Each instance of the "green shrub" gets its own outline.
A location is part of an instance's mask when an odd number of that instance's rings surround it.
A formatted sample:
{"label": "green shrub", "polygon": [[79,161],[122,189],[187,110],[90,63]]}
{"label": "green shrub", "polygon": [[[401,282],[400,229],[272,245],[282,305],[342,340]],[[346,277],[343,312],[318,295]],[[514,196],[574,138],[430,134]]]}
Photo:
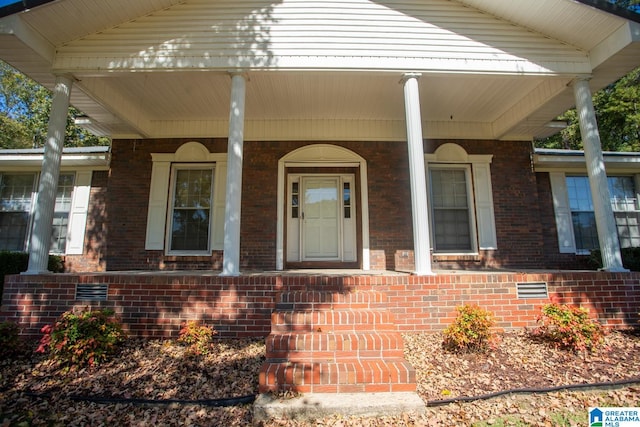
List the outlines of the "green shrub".
{"label": "green shrub", "polygon": [[63,313],[52,327],[45,326],[42,330],[44,334],[38,351],[49,350],[51,357],[71,367],[80,367],[91,366],[104,362],[111,354],[115,353],[126,337],[119,321],[115,318],[113,310],[107,309],[92,311],[86,310],[76,313],[70,311]]}
{"label": "green shrub", "polygon": [[213,338],[218,332],[212,327],[204,325],[200,325],[195,321],[182,322],[182,324],[179,333],[178,342],[186,346],[188,353],[195,355],[206,355],[210,353]]}
{"label": "green shrub", "polygon": [[556,347],[574,351],[581,351],[594,350],[600,347],[604,344],[604,332],[602,326],[596,321],[589,318],[588,310],[584,308],[557,304],[553,303],[542,307],[541,314],[537,320],[539,326],[531,332],[533,335],[545,339],[551,343]]}
{"label": "green shrub", "polygon": [[444,340],[443,344],[444,348],[450,351],[463,352],[474,352],[485,351],[495,343],[495,335],[490,331],[495,325],[495,321],[491,313],[477,306],[471,305],[464,305],[457,307],[458,314],[454,322],[444,330]]}
{"label": "green shrub", "polygon": [[19,335],[19,329],[17,324],[9,321],[0,322],[0,359],[11,359],[25,354],[25,344]]}
{"label": "green shrub", "polygon": [[[640,271],[640,247],[632,247],[630,248],[621,248],[621,255],[623,267],[632,271]],[[601,250],[592,250],[587,260],[589,267],[595,270],[601,269],[603,267],[601,254]]]}

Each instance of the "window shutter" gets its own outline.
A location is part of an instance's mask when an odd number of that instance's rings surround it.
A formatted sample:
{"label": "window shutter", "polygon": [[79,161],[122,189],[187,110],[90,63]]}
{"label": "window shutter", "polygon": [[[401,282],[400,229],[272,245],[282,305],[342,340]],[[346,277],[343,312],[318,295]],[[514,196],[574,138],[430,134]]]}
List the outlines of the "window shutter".
{"label": "window shutter", "polygon": [[225,212],[225,203],[226,187],[227,169],[226,162],[217,162],[216,165],[215,184],[214,193],[214,217],[212,237],[212,249],[216,250],[220,250],[224,249],[224,234]]}
{"label": "window shutter", "polygon": [[66,249],[65,253],[69,255],[82,255],[84,248],[84,241],[88,210],[90,195],[92,175],[92,171],[82,171],[76,173],[72,201],[71,210],[69,213],[69,223],[68,227]]}
{"label": "window shutter", "polygon": [[152,169],[146,235],[145,250],[164,250],[167,204],[170,173],[170,162],[158,161],[154,161]]}
{"label": "window shutter", "polygon": [[552,193],[559,248],[559,253],[576,253],[576,249],[573,228],[573,224],[566,183],[565,174],[562,172],[549,172]]}
{"label": "window shutter", "polygon": [[490,166],[488,163],[473,163],[473,171],[475,187],[476,207],[476,214],[478,225],[479,249],[497,249],[497,242],[494,213],[491,181]]}

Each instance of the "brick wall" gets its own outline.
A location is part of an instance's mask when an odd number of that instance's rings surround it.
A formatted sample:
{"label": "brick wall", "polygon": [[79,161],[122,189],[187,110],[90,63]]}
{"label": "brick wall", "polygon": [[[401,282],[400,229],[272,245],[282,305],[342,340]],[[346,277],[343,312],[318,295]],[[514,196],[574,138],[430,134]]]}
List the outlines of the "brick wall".
{"label": "brick wall", "polygon": [[[0,320],[18,321],[25,335],[38,335],[41,326],[53,322],[64,310],[87,307],[111,307],[120,315],[128,332],[134,336],[151,337],[176,337],[181,320],[198,320],[214,325],[221,335],[229,337],[252,336],[266,336],[270,330],[271,314],[280,292],[296,290],[328,290],[336,292],[353,292],[374,290],[385,293],[389,297],[388,309],[394,314],[400,331],[438,331],[443,329],[456,317],[455,307],[465,303],[478,305],[494,313],[501,328],[510,329],[534,325],[541,306],[551,301],[583,306],[589,309],[592,316],[611,328],[637,326],[640,309],[640,273],[569,272],[544,274],[504,273],[445,274],[423,277],[404,275],[376,276],[323,276],[255,275],[230,278],[204,273],[199,275],[157,274],[130,275],[113,273],[80,275],[66,274],[35,276],[19,275],[6,277]],[[108,285],[108,300],[103,303],[75,301],[75,290],[78,283],[99,283]],[[538,299],[517,299],[516,283],[547,282],[550,298]]]}
{"label": "brick wall", "polygon": [[[433,153],[442,143],[453,142],[459,144],[470,154],[493,154],[491,168],[498,247],[495,251],[482,251],[476,257],[436,257],[436,268],[473,268],[504,267],[545,268],[543,231],[538,204],[538,187],[535,175],[531,168],[531,144],[527,142],[510,142],[480,140],[448,141],[425,141],[425,152]],[[101,247],[100,255],[101,265],[108,270],[151,270],[220,269],[222,257],[221,251],[215,251],[211,257],[187,257],[165,256],[162,251],[148,251],[144,249],[149,190],[153,152],[172,153],[189,139],[113,140],[112,163],[106,195],[106,228],[109,232],[108,253]],[[411,270],[413,265],[413,245],[409,175],[406,144],[398,142],[336,142],[366,158],[368,172],[371,268],[382,270]],[[274,270],[276,246],[277,171],[278,159],[309,142],[256,142],[246,141],[244,147],[244,156],[241,245],[241,270]],[[226,139],[195,139],[213,152],[226,153]]]}

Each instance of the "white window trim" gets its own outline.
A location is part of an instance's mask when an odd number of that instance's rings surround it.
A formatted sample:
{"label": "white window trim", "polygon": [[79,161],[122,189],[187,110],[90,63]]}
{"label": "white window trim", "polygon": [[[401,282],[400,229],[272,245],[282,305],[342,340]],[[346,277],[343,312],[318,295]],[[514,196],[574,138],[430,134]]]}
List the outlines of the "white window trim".
{"label": "white window trim", "polygon": [[430,172],[433,170],[463,170],[465,174],[465,179],[467,202],[467,209],[469,216],[470,247],[469,251],[443,250],[436,249],[435,230],[435,216],[433,203],[429,201],[430,215],[432,223],[430,227],[431,233],[431,240],[435,254],[450,255],[466,255],[478,253],[478,246],[476,212],[473,194],[473,189],[471,173],[471,165],[467,164],[453,163],[432,163],[428,165],[427,174],[427,188],[429,189],[428,200],[433,200],[433,189],[431,185],[431,176]]}
{"label": "white window trim", "polygon": [[[457,144],[453,143],[446,143],[438,147],[434,153],[425,154],[426,170],[438,163],[455,164],[467,164],[471,166],[472,184],[473,193],[468,194],[474,200],[473,211],[475,218],[474,226],[477,238],[477,250],[498,250],[491,176],[490,165],[492,161],[493,155],[473,155],[467,154],[466,150]],[[469,255],[469,253],[461,253],[461,255]],[[427,184],[429,178],[427,173]],[[446,253],[452,255],[456,254]]]}
{"label": "white window trim", "polygon": [[214,250],[224,250],[224,211],[227,161],[226,153],[210,153],[204,145],[192,141],[182,145],[173,153],[152,153],[152,171],[150,187],[145,246],[145,250],[166,250],[165,254],[169,255],[166,237],[169,206],[169,200],[171,173],[171,164],[176,163],[215,163],[214,186],[214,197],[212,209],[212,230],[210,238],[210,248],[209,253]]}
{"label": "white window trim", "polygon": [[[215,206],[214,200],[215,182],[215,163],[175,163],[171,165],[170,193],[169,204],[167,208],[167,227],[165,235],[165,242],[167,250],[167,255],[186,256],[210,255],[211,253]],[[213,176],[213,180],[210,191],[211,200],[211,204],[209,208],[209,223],[208,227],[209,233],[206,250],[171,250],[171,233],[173,225],[173,217],[175,198],[175,190],[177,176],[177,172],[184,170],[210,170]]]}

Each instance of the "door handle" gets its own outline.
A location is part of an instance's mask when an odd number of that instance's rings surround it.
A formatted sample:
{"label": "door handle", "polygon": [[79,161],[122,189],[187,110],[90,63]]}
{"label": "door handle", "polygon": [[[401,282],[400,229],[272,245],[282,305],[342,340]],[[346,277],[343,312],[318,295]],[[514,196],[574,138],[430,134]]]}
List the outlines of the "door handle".
{"label": "door handle", "polygon": [[304,212],[301,212],[301,219],[304,220]]}

